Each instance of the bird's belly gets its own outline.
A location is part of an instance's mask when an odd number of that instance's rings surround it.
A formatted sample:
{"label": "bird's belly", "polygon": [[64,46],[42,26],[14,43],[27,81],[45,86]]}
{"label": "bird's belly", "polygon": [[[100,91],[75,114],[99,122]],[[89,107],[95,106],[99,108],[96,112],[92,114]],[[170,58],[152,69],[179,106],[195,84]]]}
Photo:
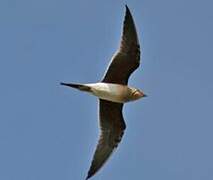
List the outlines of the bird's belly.
{"label": "bird's belly", "polygon": [[128,102],[129,100],[130,95],[131,91],[128,87],[128,86],[116,84],[106,83],[96,83],[94,84],[89,84],[92,90],[92,94],[102,99],[114,102],[123,103]]}

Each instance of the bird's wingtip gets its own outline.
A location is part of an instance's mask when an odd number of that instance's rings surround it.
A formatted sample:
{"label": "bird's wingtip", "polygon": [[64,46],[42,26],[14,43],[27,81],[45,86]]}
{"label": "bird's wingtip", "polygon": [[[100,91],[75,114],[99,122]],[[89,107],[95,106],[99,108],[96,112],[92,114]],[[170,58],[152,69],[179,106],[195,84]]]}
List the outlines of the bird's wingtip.
{"label": "bird's wingtip", "polygon": [[127,11],[130,11],[127,4],[125,4],[125,7]]}
{"label": "bird's wingtip", "polygon": [[131,15],[130,9],[128,8],[127,3],[125,6],[126,10],[126,14],[127,16]]}
{"label": "bird's wingtip", "polygon": [[90,178],[88,174],[87,177],[84,179],[87,180]]}
{"label": "bird's wingtip", "polygon": [[85,179],[86,180],[88,180],[94,175],[90,173],[90,172],[89,170]]}

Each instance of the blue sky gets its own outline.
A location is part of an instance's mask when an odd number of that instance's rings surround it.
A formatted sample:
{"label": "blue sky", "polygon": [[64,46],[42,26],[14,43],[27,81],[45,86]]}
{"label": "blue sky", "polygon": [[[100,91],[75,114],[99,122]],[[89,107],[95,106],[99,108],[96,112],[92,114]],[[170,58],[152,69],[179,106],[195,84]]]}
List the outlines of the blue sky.
{"label": "blue sky", "polygon": [[98,180],[120,179],[125,180],[134,179],[161,180],[213,180],[213,145],[212,141],[213,133],[212,129],[213,125],[213,85],[212,81],[213,73],[213,22],[212,1],[208,0],[201,1],[195,0],[160,0],[104,1],[94,0],[88,1],[78,0],[0,0],[0,150],[0,180],[78,180],[85,178],[98,139],[97,104],[97,98],[59,85],[60,81],[85,83],[99,81],[112,55],[118,46],[120,38],[121,28],[125,10],[124,5],[127,3],[134,17],[142,48],[142,62],[140,67],[131,77],[129,84],[142,89],[149,96],[140,101],[129,103],[124,107],[124,114],[127,126],[123,139],[119,147],[105,166],[93,179]]}

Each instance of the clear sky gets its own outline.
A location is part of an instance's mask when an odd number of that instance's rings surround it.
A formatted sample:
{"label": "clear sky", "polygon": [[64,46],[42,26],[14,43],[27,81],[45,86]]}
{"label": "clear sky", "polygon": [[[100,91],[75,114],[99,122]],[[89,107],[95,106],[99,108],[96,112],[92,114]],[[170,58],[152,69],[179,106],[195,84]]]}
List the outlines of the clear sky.
{"label": "clear sky", "polygon": [[127,126],[122,142],[117,150],[93,180],[128,180],[132,179],[143,180],[213,180],[213,95],[213,13],[212,8],[213,4],[212,0],[133,0],[119,1],[109,0],[105,1],[95,0],[88,1],[74,0],[0,0],[0,7],[0,172],[0,180],[82,180],[86,176],[99,135],[97,116],[97,99],[84,93],[60,86],[60,81],[85,83],[99,81],[112,55],[118,47],[125,10],[124,5],[127,3],[133,15],[137,27],[142,48],[142,62],[140,67],[131,77],[129,84],[144,90],[148,97],[136,102],[128,103],[124,108],[124,115]]}

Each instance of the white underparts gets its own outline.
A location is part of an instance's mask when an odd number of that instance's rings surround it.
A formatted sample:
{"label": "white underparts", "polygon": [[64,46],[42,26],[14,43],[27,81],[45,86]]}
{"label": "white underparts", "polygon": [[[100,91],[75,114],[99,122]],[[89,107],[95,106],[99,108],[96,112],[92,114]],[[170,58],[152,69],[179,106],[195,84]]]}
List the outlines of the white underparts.
{"label": "white underparts", "polygon": [[133,100],[131,97],[132,96],[132,92],[135,91],[135,88],[133,88],[123,85],[118,84],[104,83],[94,83],[92,84],[84,84],[87,86],[91,87],[91,93],[96,96],[102,99],[114,102],[123,103]]}

